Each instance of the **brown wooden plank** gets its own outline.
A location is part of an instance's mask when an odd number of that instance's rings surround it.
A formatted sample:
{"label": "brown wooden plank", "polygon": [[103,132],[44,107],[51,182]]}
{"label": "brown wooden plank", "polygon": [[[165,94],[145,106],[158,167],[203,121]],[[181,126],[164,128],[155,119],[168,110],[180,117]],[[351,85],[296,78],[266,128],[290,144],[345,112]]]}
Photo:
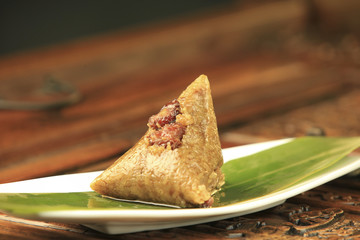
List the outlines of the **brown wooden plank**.
{"label": "brown wooden plank", "polygon": [[[157,112],[163,104],[176,97],[194,77],[192,73],[186,73],[176,77],[171,75],[160,76],[156,73],[145,80],[139,76],[123,86],[115,81],[106,82],[102,86],[98,83],[89,88],[88,98],[77,105],[57,111],[37,112],[30,112],[22,115],[17,112],[8,112],[0,116],[4,123],[0,128],[4,137],[0,141],[1,146],[0,153],[2,160],[0,164],[2,173],[1,181],[19,180],[30,176],[22,174],[23,170],[32,165],[40,166],[37,173],[32,173],[32,177],[43,176],[47,170],[53,174],[57,168],[60,172],[95,162],[97,157],[99,161],[127,148],[137,140],[145,132],[147,118]],[[216,68],[209,72],[213,92],[214,102],[220,130],[229,124],[245,122],[268,113],[284,110],[292,106],[298,106],[346,90],[346,85],[340,79],[341,75],[323,70],[316,69],[301,62],[289,62],[281,60],[274,61],[272,56],[264,61],[259,63],[261,70],[250,61],[241,61],[230,64],[224,69]],[[86,153],[88,149],[98,149],[93,158],[83,158],[81,152]],[[105,150],[101,153],[101,145],[115,146],[111,154]],[[250,70],[239,72],[237,71],[247,66],[251,66]],[[12,113],[20,118],[11,119]],[[69,161],[58,161],[64,158]],[[129,144],[122,146],[128,140]],[[186,81],[182,79],[191,79]]]}
{"label": "brown wooden plank", "polygon": [[102,161],[115,156],[118,156],[130,147],[130,143],[127,141],[117,139],[105,140],[107,141],[93,142],[87,142],[86,145],[81,144],[70,147],[70,149],[62,149],[60,150],[42,154],[39,156],[30,157],[20,163],[15,164],[13,163],[1,168],[0,173],[0,182],[7,182],[16,181],[50,175],[59,174],[65,171],[74,170],[80,167],[96,162]]}
{"label": "brown wooden plank", "polygon": [[[244,49],[247,43],[251,42],[263,32],[272,34],[285,28],[293,31],[303,29],[307,15],[307,6],[303,1],[281,2],[275,1],[264,4],[247,7],[235,5],[220,13],[214,13],[190,19],[186,22],[170,23],[159,26],[150,26],[144,29],[140,29],[97,37],[83,41],[66,44],[57,48],[48,48],[44,50],[16,56],[10,56],[0,60],[0,78],[3,82],[6,79],[13,80],[20,76],[29,78],[29,75],[49,73],[59,73],[60,77],[66,76],[67,69],[78,69],[78,74],[84,70],[91,76],[91,70],[121,73],[150,69],[172,68],[176,65],[180,66],[189,63],[193,64],[206,61],[218,61],[222,58],[215,59],[215,56],[226,56],[230,53]],[[213,58],[206,58],[210,53]],[[64,78],[72,81],[74,78]],[[284,14],[277,14],[278,10]],[[83,80],[88,79],[84,75]]]}
{"label": "brown wooden plank", "polygon": [[[31,240],[48,239],[102,239],[107,238],[106,236],[96,237],[92,236],[92,234],[86,234],[89,230],[78,225],[62,224],[56,223],[52,223],[22,219],[9,216],[0,213],[0,238],[5,240],[6,239],[27,239]],[[95,236],[98,234],[93,234]]]}
{"label": "brown wooden plank", "polygon": [[[268,52],[256,50],[259,46],[263,50],[262,43],[256,40],[270,41],[288,29],[288,36],[295,31],[304,29],[306,22],[307,6],[303,1],[287,2],[279,2],[275,1],[260,5],[236,6],[219,14],[214,13],[184,22],[174,23],[126,33],[116,33],[45,49],[21,54],[0,59],[0,80],[2,87],[0,91],[1,96],[17,99],[38,98],[45,97],[35,88],[40,86],[44,76],[50,74],[66,82],[70,82],[80,89],[84,99],[78,104],[60,110],[31,112],[17,111],[0,111],[0,131],[2,135],[0,139],[0,181],[9,181],[41,176],[58,172],[70,171],[82,166],[93,165],[97,158],[100,162],[122,152],[138,139],[145,131],[147,118],[158,111],[163,104],[177,96],[192,80],[202,73],[208,74],[213,88],[214,100],[220,129],[237,122],[247,121],[255,116],[313,99],[317,99],[342,89],[342,82],[338,81],[339,76],[328,77],[314,71],[307,63],[276,54],[277,48]],[[38,166],[37,170],[31,173],[21,173],[30,166]],[[83,157],[87,150],[95,151],[92,157]],[[251,56],[254,51],[262,55]],[[280,16],[275,10],[284,12]],[[101,146],[110,146],[103,150]]]}
{"label": "brown wooden plank", "polygon": [[298,137],[306,135],[308,131],[314,128],[320,128],[325,132],[327,136],[360,136],[359,121],[360,113],[358,110],[358,104],[360,101],[360,90],[357,88],[354,89],[335,98],[329,98],[315,104],[300,107],[279,115],[269,116],[265,119],[259,119],[259,120],[247,123],[246,126],[240,127],[237,130],[233,129],[231,133],[237,133],[249,135],[257,137],[268,138]]}
{"label": "brown wooden plank", "polygon": [[[219,15],[214,13],[184,22],[173,23],[132,32],[111,34],[81,41],[7,57],[0,59],[0,97],[19,99],[44,99],[48,97],[36,89],[41,86],[44,76],[50,74],[79,88],[84,97],[80,103],[63,109],[48,111],[0,111],[0,182],[12,181],[68,172],[78,172],[104,169],[145,132],[147,118],[158,111],[163,104],[175,97],[199,74],[204,73],[210,77],[223,146],[231,146],[291,136],[303,136],[308,128],[316,125],[324,128],[330,136],[348,136],[359,135],[358,114],[358,77],[356,47],[357,42],[350,36],[337,48],[328,43],[312,45],[305,41],[299,43],[296,36],[305,29],[309,14],[308,1],[273,1],[254,6],[234,5]],[[22,219],[0,214],[0,239],[223,239],[235,238],[258,239],[355,239],[360,237],[359,196],[359,179],[343,177],[326,185],[292,198],[281,206],[251,215],[187,227],[112,236],[101,234],[76,224],[45,222]],[[332,28],[327,13],[343,14],[338,2],[340,8],[325,9],[325,25],[318,25],[324,30]],[[298,213],[300,221],[308,221],[308,216],[323,223],[319,225],[295,223],[292,217]],[[323,8],[325,1],[315,1]],[[357,20],[350,26],[356,30]],[[329,97],[333,97],[318,104],[314,104]],[[293,111],[283,112],[296,107]]]}

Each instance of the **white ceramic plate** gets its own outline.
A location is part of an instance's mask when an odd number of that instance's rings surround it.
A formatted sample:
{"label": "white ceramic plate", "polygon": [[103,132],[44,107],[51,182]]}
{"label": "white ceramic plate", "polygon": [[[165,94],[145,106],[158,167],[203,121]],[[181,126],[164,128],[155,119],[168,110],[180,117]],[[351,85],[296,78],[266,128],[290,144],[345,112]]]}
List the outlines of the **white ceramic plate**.
{"label": "white ceramic plate", "polygon": [[[28,204],[31,208],[31,202],[36,200],[37,193],[69,193],[69,197],[80,192],[83,194],[92,193],[89,185],[92,180],[102,172],[94,172],[64,175],[4,184],[0,184],[0,209],[15,216],[39,220],[50,221],[57,221],[73,223],[80,223],[90,228],[109,234],[115,234],[167,228],[183,226],[219,220],[247,214],[270,208],[279,205],[289,198],[334,179],[359,168],[360,168],[360,157],[352,157],[346,157],[340,161],[328,167],[323,171],[311,177],[298,182],[284,189],[280,189],[274,192],[264,195],[257,196],[251,199],[217,207],[209,208],[176,209],[172,208],[154,209],[151,208],[127,209],[123,207],[118,209],[113,207],[109,208],[103,208],[99,207],[91,208],[90,201],[86,203],[88,208],[70,208],[66,210],[62,208],[49,210],[40,208],[28,212],[24,210],[24,205]],[[248,145],[225,149],[223,151],[224,161],[226,162],[232,159],[245,156],[289,142],[293,141],[293,139],[280,140]],[[22,201],[12,204],[13,199]]]}

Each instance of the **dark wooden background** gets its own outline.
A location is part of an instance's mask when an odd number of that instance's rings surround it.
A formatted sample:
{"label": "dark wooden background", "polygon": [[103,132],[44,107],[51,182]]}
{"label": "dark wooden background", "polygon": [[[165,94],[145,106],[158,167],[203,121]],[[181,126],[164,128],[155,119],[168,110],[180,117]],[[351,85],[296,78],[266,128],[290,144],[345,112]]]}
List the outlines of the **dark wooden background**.
{"label": "dark wooden background", "polygon": [[[104,169],[138,140],[145,131],[148,117],[158,111],[162,105],[175,97],[200,74],[207,74],[210,80],[222,144],[226,147],[288,137],[293,137],[324,132],[329,136],[359,136],[360,104],[360,44],[359,40],[360,4],[354,0],[344,3],[336,1],[299,1],[288,1],[234,2],[219,11],[208,11],[178,21],[164,22],[130,30],[99,35],[72,42],[11,54],[0,58],[0,182],[2,183],[66,173],[83,172]],[[114,236],[109,236],[95,232],[80,225],[33,221],[12,217],[4,214],[0,214],[0,239],[103,239],[165,239],[169,238],[190,239],[262,238],[279,239],[306,237],[317,239],[355,239],[360,236],[360,178],[356,172],[288,200],[284,205],[259,213],[212,223],[180,228]],[[78,101],[71,105],[43,110],[10,110],[9,100],[26,108],[30,106],[60,101],[70,93],[59,90],[71,84],[81,95]],[[49,93],[48,85],[43,84],[49,79],[57,81]]]}

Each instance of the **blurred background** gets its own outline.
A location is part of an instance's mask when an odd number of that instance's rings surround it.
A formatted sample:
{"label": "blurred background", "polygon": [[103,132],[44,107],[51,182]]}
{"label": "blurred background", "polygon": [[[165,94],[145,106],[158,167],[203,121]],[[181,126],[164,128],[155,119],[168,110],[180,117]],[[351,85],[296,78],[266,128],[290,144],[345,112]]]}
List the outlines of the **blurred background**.
{"label": "blurred background", "polygon": [[220,1],[209,0],[211,1],[198,0],[185,2],[171,2],[163,0],[159,0],[152,2],[141,0],[135,2],[131,1],[124,1],[108,0],[100,2],[95,0],[86,0],[72,1],[68,0],[51,2],[44,0],[38,0],[31,2],[23,0],[5,0],[1,2],[0,17],[0,54],[2,55],[50,45],[89,37],[114,31],[125,30],[155,23],[163,22],[179,18],[185,18],[203,11],[225,6],[231,2],[230,0]]}
{"label": "blurred background", "polygon": [[43,1],[2,0],[0,4],[0,155],[0,182],[5,182],[63,173],[103,169],[138,140],[146,130],[147,119],[169,101],[176,97],[201,73],[209,76],[222,143],[224,147],[286,137],[325,134],[329,136],[360,136],[358,104],[360,100],[359,80],[360,52],[360,2],[355,0],[341,1],[332,0],[256,1],[243,0],[174,2],[161,0],[155,1]]}

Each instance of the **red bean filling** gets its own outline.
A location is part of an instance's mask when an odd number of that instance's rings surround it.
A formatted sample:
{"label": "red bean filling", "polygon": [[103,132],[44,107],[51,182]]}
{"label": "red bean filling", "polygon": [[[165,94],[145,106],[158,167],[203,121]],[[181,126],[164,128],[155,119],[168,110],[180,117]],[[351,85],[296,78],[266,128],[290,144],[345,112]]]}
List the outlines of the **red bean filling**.
{"label": "red bean filling", "polygon": [[182,138],[185,132],[186,126],[176,122],[176,115],[181,114],[179,102],[175,99],[167,104],[161,109],[159,113],[150,117],[148,122],[148,126],[154,130],[150,134],[148,137],[150,145],[156,145],[165,146],[165,147],[169,144],[172,150],[180,146]]}
{"label": "red bean filling", "polygon": [[167,124],[172,123],[176,121],[176,115],[180,114],[180,105],[179,103],[176,99],[172,101],[163,106],[159,113],[150,117],[148,123],[149,127],[150,127],[157,130]]}
{"label": "red bean filling", "polygon": [[206,201],[202,204],[201,205],[200,207],[206,208],[210,208],[213,204],[214,202],[214,198],[212,197]]}

